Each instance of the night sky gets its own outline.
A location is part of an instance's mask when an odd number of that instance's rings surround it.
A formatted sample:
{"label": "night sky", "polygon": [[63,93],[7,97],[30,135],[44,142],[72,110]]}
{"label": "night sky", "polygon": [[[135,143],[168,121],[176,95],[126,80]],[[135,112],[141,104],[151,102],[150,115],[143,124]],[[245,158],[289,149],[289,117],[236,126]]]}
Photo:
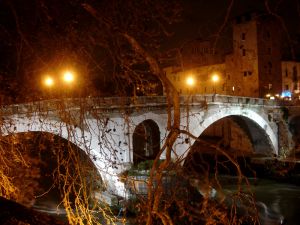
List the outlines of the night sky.
{"label": "night sky", "polygon": [[[38,89],[40,75],[51,68],[51,71],[57,71],[65,65],[76,67],[80,74],[85,74],[85,82],[89,82],[103,89],[111,84],[107,82],[112,73],[112,62],[106,60],[110,52],[101,50],[101,46],[96,45],[92,46],[86,45],[87,41],[95,41],[98,36],[93,36],[93,40],[88,38],[97,22],[80,7],[82,1],[78,0],[68,1],[50,0],[0,0],[0,79],[2,96],[12,96],[16,98],[29,94],[24,93],[30,88]],[[217,0],[195,0],[181,0],[182,10],[180,22],[166,26],[173,36],[160,40],[158,52],[174,48],[180,48],[187,42],[194,39],[207,39],[215,36],[219,31],[221,35],[217,46],[219,51],[226,53],[230,52],[231,35],[231,23],[236,16],[247,12],[256,11],[266,13],[265,0],[245,0],[233,1]],[[299,39],[299,22],[300,17],[297,11],[298,3],[294,0],[278,1],[270,3],[270,9],[278,15],[286,25],[297,53]],[[288,49],[284,55],[287,59],[290,55]],[[97,5],[98,1],[85,1]],[[123,12],[117,13],[112,16],[122,15]],[[229,19],[223,28],[225,18]],[[287,50],[289,44],[285,42]],[[83,55],[78,55],[79,50]],[[99,5],[106,1],[100,1]],[[231,9],[227,16],[227,10]],[[117,50],[109,49],[113,52]]]}

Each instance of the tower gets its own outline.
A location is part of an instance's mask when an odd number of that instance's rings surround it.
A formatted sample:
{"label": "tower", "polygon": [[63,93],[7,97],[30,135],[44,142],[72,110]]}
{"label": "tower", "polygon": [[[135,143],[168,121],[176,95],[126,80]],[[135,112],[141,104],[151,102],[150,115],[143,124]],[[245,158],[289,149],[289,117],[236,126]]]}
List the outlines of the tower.
{"label": "tower", "polygon": [[281,38],[279,29],[275,19],[269,16],[261,16],[253,13],[249,13],[239,17],[237,17],[233,25],[233,53],[226,58],[226,64],[227,70],[230,75],[229,80],[230,84],[235,88],[237,95],[256,97],[263,97],[267,94],[280,94],[282,88],[281,65],[281,49],[280,42]]}

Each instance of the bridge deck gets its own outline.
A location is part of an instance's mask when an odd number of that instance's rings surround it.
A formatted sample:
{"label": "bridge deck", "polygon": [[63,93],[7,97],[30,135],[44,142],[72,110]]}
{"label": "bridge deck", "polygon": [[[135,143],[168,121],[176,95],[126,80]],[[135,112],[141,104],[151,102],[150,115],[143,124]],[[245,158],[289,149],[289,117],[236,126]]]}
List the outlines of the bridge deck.
{"label": "bridge deck", "polygon": [[[8,115],[29,113],[60,110],[76,108],[97,109],[121,109],[135,107],[150,107],[148,106],[156,107],[167,106],[166,96],[140,96],[138,97],[107,97],[87,98],[61,99],[45,100],[22,104],[6,105],[1,106],[0,111],[1,115],[5,116]],[[200,95],[180,96],[180,105],[215,104],[233,104],[259,106],[270,106],[274,107],[279,106],[277,101],[259,98],[242,97],[238,96],[218,95]]]}

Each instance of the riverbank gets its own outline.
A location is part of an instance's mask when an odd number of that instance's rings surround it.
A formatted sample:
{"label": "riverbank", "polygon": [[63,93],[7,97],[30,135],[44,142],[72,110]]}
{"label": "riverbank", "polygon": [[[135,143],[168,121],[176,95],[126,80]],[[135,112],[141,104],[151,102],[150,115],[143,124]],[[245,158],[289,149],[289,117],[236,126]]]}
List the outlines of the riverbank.
{"label": "riverbank", "polygon": [[288,183],[300,186],[300,159],[294,158],[284,158],[284,159],[272,157],[260,157],[256,158],[251,158],[250,163],[251,167],[256,171],[256,176],[260,178],[263,178],[275,180],[278,182],[281,182]]}
{"label": "riverbank", "polygon": [[300,186],[300,158],[286,158],[268,157],[251,155],[241,156],[231,156],[235,163],[231,162],[226,156],[222,155],[218,155],[207,153],[200,153],[198,157],[194,159],[196,163],[192,165],[196,172],[198,169],[198,165],[204,166],[209,173],[213,174],[217,171],[219,175],[223,175],[238,176],[238,171],[236,166],[234,163],[238,164],[240,169],[244,176],[253,178],[260,178],[276,180],[276,181],[288,183]]}

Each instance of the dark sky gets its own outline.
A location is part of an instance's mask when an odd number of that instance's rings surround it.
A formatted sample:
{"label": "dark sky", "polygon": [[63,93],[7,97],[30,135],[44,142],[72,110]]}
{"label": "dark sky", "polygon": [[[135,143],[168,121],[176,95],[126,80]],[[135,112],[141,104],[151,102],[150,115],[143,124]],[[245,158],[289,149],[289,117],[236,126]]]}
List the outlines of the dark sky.
{"label": "dark sky", "polygon": [[[233,3],[228,19],[228,22],[222,31],[222,34],[227,33],[231,22],[236,16],[251,11],[265,11],[265,7],[264,0],[194,0],[180,0],[183,6],[182,21],[172,27],[173,36],[164,43],[164,49],[171,47],[178,47],[187,41],[197,38],[206,39],[218,32],[224,21],[226,14],[231,2]],[[40,1],[30,0],[25,1],[15,0],[0,0],[0,52],[8,50],[2,47],[3,45],[10,46],[18,34],[15,29],[16,23],[13,13],[7,2],[11,1],[18,4],[22,10],[28,14],[28,19],[30,19],[30,8],[35,14],[39,14],[34,11],[35,3]],[[272,0],[271,8],[279,14],[284,20],[293,37],[300,31],[299,20],[300,22],[300,17],[297,11],[297,0]],[[6,60],[0,58],[0,68],[8,66]],[[280,2],[279,8],[275,10],[275,5]],[[21,26],[23,25],[22,21],[19,21]]]}
{"label": "dark sky", "polygon": [[[183,5],[184,9],[182,22],[178,24],[174,27],[174,38],[172,42],[169,42],[170,45],[179,45],[190,39],[200,38],[202,39],[206,39],[211,35],[215,35],[222,25],[226,16],[229,7],[231,3],[231,0],[183,0]],[[294,36],[300,32],[300,12],[297,12],[297,0],[283,0],[285,1],[277,0],[279,1],[273,0],[270,5],[272,10],[282,17],[291,35]],[[226,33],[230,27],[232,20],[237,16],[249,12],[266,12],[265,1],[263,0],[235,0],[230,11],[228,22],[222,31]],[[282,2],[275,11],[276,2]]]}
{"label": "dark sky", "polygon": [[[31,74],[38,73],[34,68],[30,70],[26,63],[32,58],[22,55],[17,54],[23,49],[29,46],[23,38],[21,34],[17,32],[16,25],[20,26],[30,38],[31,44],[38,49],[28,49],[28,51],[37,51],[38,55],[42,51],[47,56],[49,50],[49,56],[54,49],[49,48],[46,52],[43,48],[38,48],[39,36],[35,35],[35,31],[41,31],[42,27],[32,26],[34,18],[44,18],[48,9],[41,7],[40,10],[36,10],[36,3],[41,3],[41,0],[0,0],[0,88],[3,90],[10,86],[10,90],[20,89],[20,85],[29,80],[36,83],[32,77],[28,77],[24,80],[18,79],[19,83],[14,86],[12,82],[4,80],[16,77],[19,74],[27,73]],[[164,50],[169,48],[180,47],[186,42],[196,39],[196,38],[207,39],[216,34],[221,28],[232,0],[178,0],[182,2],[183,10],[181,22],[170,27],[173,34],[168,40],[162,43]],[[275,11],[283,20],[287,27],[294,44],[297,48],[300,38],[299,25],[300,17],[297,11],[297,0],[272,0],[271,9]],[[234,0],[226,25],[221,31],[221,36],[220,43],[225,43],[225,53],[230,47],[231,23],[236,16],[246,12],[257,11],[266,11],[264,0]],[[49,0],[54,7],[68,1],[60,0]],[[89,21],[76,21],[76,13],[74,13],[74,21],[84,28],[84,23]],[[50,41],[54,42],[56,35],[51,36],[44,32],[44,34]],[[60,13],[59,18],[63,22],[66,15]],[[56,24],[48,24],[52,28],[56,29]],[[57,32],[61,33],[60,27],[57,25]],[[9,6],[9,2],[13,3],[14,7]],[[68,2],[79,2],[79,0],[73,0]],[[17,10],[14,16],[13,8]],[[62,58],[68,53],[62,53]],[[278,7],[276,9],[276,3],[280,3]],[[16,17],[20,16],[16,24]],[[25,42],[19,42],[22,38]],[[36,62],[36,64],[42,64],[42,62]],[[61,35],[62,39],[65,36]],[[62,48],[66,47],[63,44]]]}

